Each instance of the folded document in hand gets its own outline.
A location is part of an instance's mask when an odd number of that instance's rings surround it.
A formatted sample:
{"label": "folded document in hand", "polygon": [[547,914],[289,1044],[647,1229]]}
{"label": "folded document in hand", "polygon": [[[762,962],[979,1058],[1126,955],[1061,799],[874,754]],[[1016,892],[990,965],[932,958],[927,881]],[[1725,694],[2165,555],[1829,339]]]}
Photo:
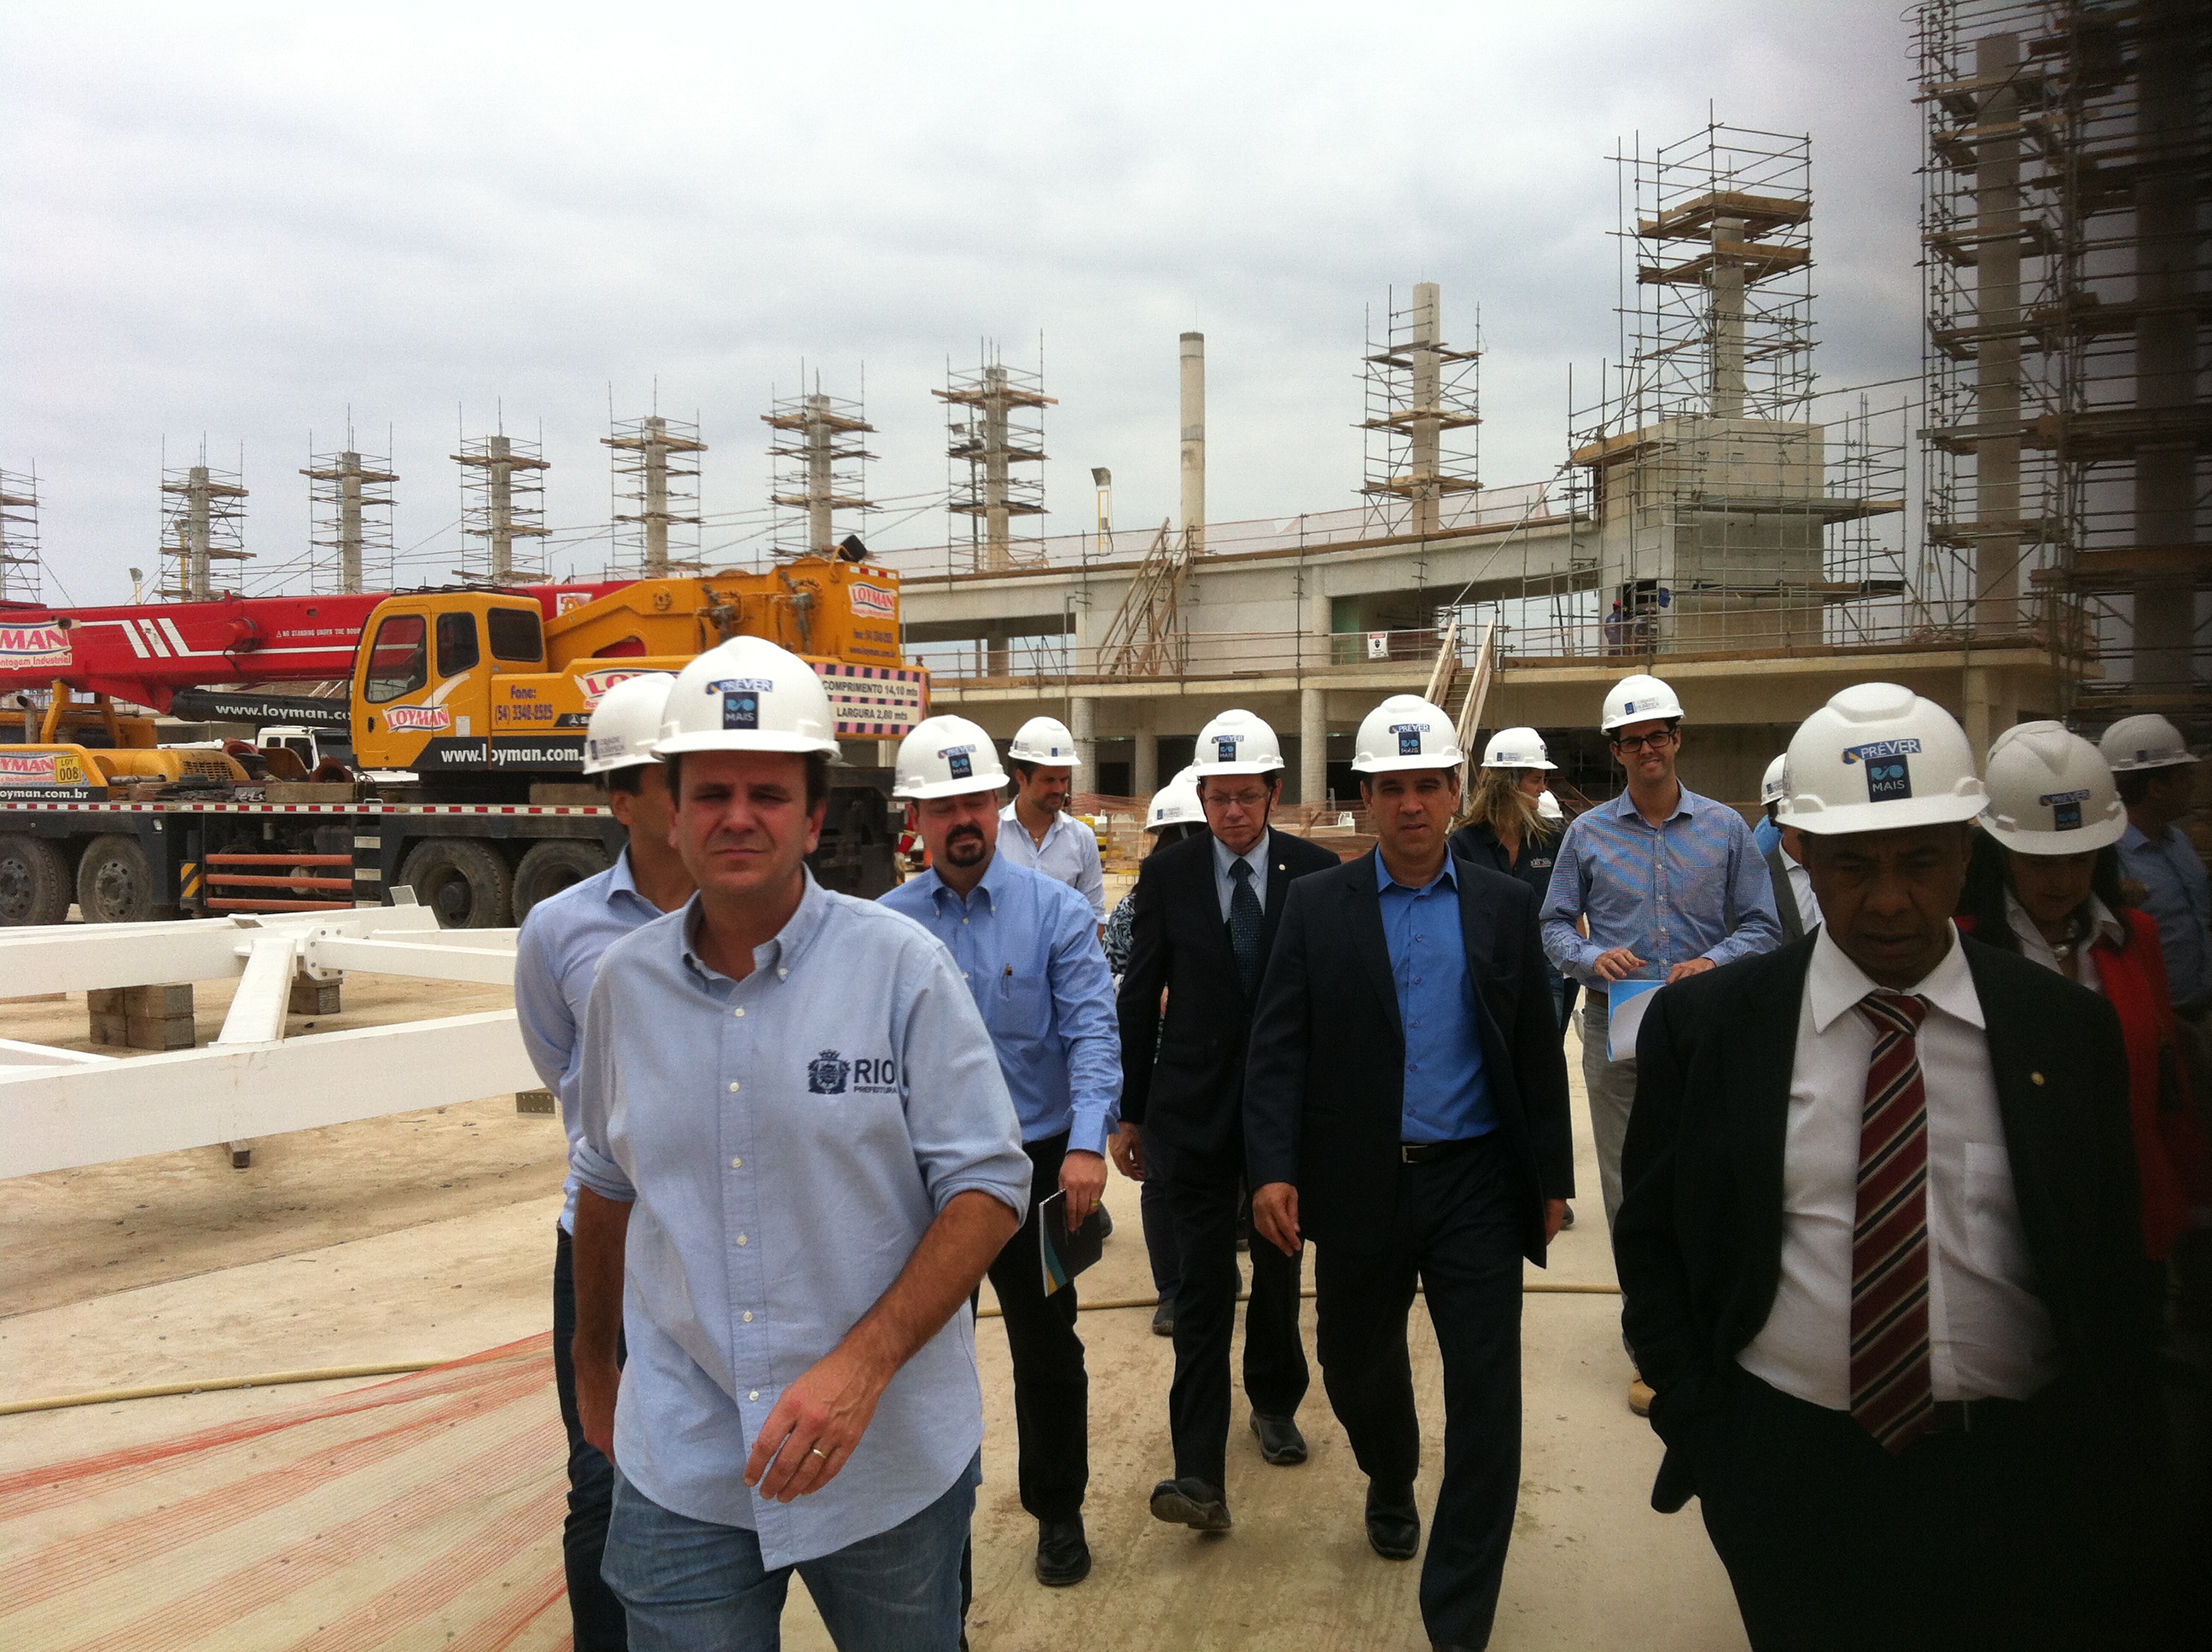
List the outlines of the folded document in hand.
{"label": "folded document in hand", "polygon": [[1634,1059],[1638,1032],[1652,993],[1666,983],[1656,980],[1630,980],[1611,983],[1608,988],[1608,1059],[1616,1061]]}
{"label": "folded document in hand", "polygon": [[1043,1291],[1048,1297],[1069,1285],[1073,1278],[1100,1259],[1104,1238],[1103,1206],[1095,1208],[1073,1234],[1066,1230],[1066,1192],[1057,1190],[1038,1206],[1038,1224]]}

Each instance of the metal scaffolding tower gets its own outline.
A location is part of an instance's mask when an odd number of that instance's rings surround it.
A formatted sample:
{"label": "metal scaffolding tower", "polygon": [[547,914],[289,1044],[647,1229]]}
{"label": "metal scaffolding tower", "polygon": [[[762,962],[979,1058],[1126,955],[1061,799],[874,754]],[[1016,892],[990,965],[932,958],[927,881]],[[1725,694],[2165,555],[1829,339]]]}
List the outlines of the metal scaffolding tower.
{"label": "metal scaffolding tower", "polygon": [[[699,570],[697,530],[701,522],[697,485],[700,466],[689,457],[708,451],[694,423],[674,422],[656,414],[617,424],[612,435],[600,440],[613,451],[614,522],[623,525],[617,545],[629,556],[623,562],[647,578],[665,577],[672,569]],[[671,525],[691,530],[682,546],[690,555],[671,561]]]}
{"label": "metal scaffolding tower", "polygon": [[[543,520],[543,472],[550,467],[538,443],[501,433],[462,441],[461,451],[450,456],[462,466],[463,535],[483,544],[488,566],[469,566],[455,572],[464,579],[487,579],[493,584],[529,583],[544,578],[541,541],[550,533]],[[537,547],[517,556],[517,541]]]}
{"label": "metal scaffolding tower", "polygon": [[1375,508],[1378,530],[1428,535],[1439,531],[1444,496],[1479,490],[1480,328],[1474,349],[1455,349],[1443,343],[1438,283],[1417,282],[1410,308],[1400,310],[1393,295],[1386,302],[1386,337],[1369,343],[1365,357],[1364,481],[1361,489]]}
{"label": "metal scaffolding tower", "polygon": [[40,558],[38,482],[34,467],[27,472],[0,471],[0,600],[36,602],[42,599],[42,562]]}
{"label": "metal scaffolding tower", "polygon": [[858,439],[876,430],[866,419],[863,403],[834,397],[820,391],[818,379],[814,392],[774,399],[770,414],[760,416],[777,433],[768,452],[775,462],[770,502],[790,513],[779,518],[774,552],[779,559],[805,554],[830,556],[836,538],[835,513],[841,511],[867,513],[877,508],[866,496],[866,463],[873,457]]}
{"label": "metal scaffolding tower", "polygon": [[1042,411],[1055,400],[1042,392],[1042,374],[1007,367],[990,346],[976,373],[955,374],[947,367],[948,388],[931,392],[947,405],[948,453],[954,471],[947,508],[951,514],[969,518],[970,567],[995,571],[1041,561],[1042,549],[1033,538],[1016,539],[1012,527],[1016,518],[1039,518],[1045,513],[1042,474],[1014,471],[1013,466],[1041,464],[1047,457],[1042,446]]}
{"label": "metal scaffolding tower", "polygon": [[216,594],[212,569],[215,562],[251,560],[252,554],[243,549],[244,501],[249,496],[240,472],[220,471],[204,464],[166,469],[161,484],[163,530],[160,550],[167,582],[160,586],[156,594],[187,601],[205,601]]}
{"label": "metal scaffolding tower", "polygon": [[364,582],[373,573],[380,587],[390,586],[392,574],[392,484],[398,479],[387,456],[364,456],[349,446],[337,452],[313,453],[311,439],[310,465],[300,473],[310,479],[313,520],[311,540],[316,548],[337,552],[334,566],[319,556],[315,561],[315,588],[353,594],[368,588]]}

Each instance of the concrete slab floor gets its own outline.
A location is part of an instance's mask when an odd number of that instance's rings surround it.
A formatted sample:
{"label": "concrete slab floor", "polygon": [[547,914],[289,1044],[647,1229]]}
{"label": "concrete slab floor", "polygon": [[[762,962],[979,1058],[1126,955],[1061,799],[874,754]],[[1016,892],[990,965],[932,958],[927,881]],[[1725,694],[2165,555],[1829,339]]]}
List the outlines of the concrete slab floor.
{"label": "concrete slab floor", "polygon": [[[557,1121],[516,1114],[509,1096],[263,1140],[252,1169],[234,1172],[216,1148],[10,1181],[0,1263],[0,1400],[349,1364],[457,1357],[544,1330],[562,1157]],[[975,1519],[977,1649],[1101,1643],[1159,1648],[1416,1648],[1425,1645],[1416,1598],[1419,1565],[1382,1562],[1366,1546],[1359,1520],[1364,1485],[1316,1379],[1300,1416],[1313,1455],[1296,1469],[1267,1467],[1248,1432],[1232,1438],[1228,1491],[1237,1530],[1212,1539],[1152,1521],[1146,1495],[1170,1467],[1164,1407],[1173,1357],[1142,1309],[1086,1312],[1082,1323],[1091,1375],[1091,1580],[1073,1590],[1043,1590],[1030,1576],[1035,1531],[1015,1496],[1011,1371],[997,1321],[978,1327],[987,1412],[986,1477]],[[1525,1298],[1523,1491],[1494,1645],[1501,1649],[1711,1649],[1745,1644],[1725,1580],[1692,1511],[1662,1518],[1647,1506],[1658,1442],[1626,1408],[1615,1297],[1533,1294]],[[266,1413],[349,1383],[198,1394],[0,1418],[0,1471]],[[1562,1236],[1543,1280],[1610,1281],[1610,1265],[1586,1128],[1579,1131],[1580,1225]],[[1117,1234],[1081,1287],[1091,1302],[1150,1294],[1133,1183],[1110,1184]],[[1417,1303],[1411,1349],[1429,1446],[1421,1503],[1434,1503],[1442,1416],[1436,1342]],[[84,1025],[82,1002],[0,1007],[0,1036],[52,1041]],[[349,1002],[349,1014],[408,1013],[423,989],[393,981]],[[787,1645],[808,1649],[830,1644],[799,1588],[787,1614]]]}

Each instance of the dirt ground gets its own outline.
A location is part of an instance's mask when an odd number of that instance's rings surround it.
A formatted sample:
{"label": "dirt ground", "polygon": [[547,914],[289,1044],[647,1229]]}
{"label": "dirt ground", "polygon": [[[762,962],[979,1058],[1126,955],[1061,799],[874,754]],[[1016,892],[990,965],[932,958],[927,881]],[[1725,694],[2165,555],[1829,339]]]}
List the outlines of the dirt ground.
{"label": "dirt ground", "polygon": [[[563,1154],[560,1124],[499,1098],[261,1139],[244,1171],[216,1147],[11,1181],[0,1230],[0,1401],[123,1387],[464,1355],[544,1330]],[[1267,1467],[1239,1418],[1228,1470],[1235,1532],[1211,1539],[1151,1520],[1146,1495],[1170,1467],[1164,1408],[1172,1356],[1143,1309],[1103,1309],[1082,1320],[1091,1378],[1091,1481],[1086,1518],[1097,1567],[1084,1586],[1045,1591],[1030,1576],[1035,1529],[1015,1497],[1010,1365],[996,1320],[978,1327],[987,1410],[986,1477],[976,1515],[974,1643],[981,1649],[1104,1643],[1146,1648],[1420,1648],[1417,1566],[1382,1562],[1365,1546],[1359,1517],[1364,1485],[1316,1379],[1300,1416],[1313,1455],[1295,1469]],[[1657,1442],[1626,1408],[1616,1296],[1536,1293],[1525,1297],[1523,1491],[1494,1645],[1501,1649],[1713,1649],[1744,1644],[1727,1586],[1693,1512],[1662,1518],[1647,1506]],[[201,1393],[0,1418],[0,1473],[275,1411],[348,1385],[331,1383]],[[496,1008],[501,992],[349,978],[345,1011],[316,1031],[404,1015]],[[1082,1290],[1091,1302],[1150,1294],[1133,1185],[1115,1180],[1109,1193],[1118,1230]],[[1580,1221],[1533,1282],[1611,1282],[1594,1162],[1582,1131]],[[66,1002],[0,1005],[0,1037],[87,1046],[82,995]],[[1420,1497],[1432,1507],[1442,1424],[1435,1341],[1417,1306],[1412,1352],[1429,1443]],[[829,1644],[799,1588],[786,1618],[793,1648]],[[204,1041],[219,1027],[228,986],[201,983],[197,1003]]]}

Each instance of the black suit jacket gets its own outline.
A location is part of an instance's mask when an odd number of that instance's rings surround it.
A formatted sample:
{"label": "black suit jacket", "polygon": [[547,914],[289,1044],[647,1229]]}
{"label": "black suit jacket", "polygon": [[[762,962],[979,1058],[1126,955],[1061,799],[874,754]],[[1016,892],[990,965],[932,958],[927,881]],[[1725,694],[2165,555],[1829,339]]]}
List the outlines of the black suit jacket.
{"label": "black suit jacket", "polygon": [[[1624,1197],[1613,1239],[1626,1328],[1643,1376],[1656,1392],[1651,1420],[1669,1449],[1653,1490],[1654,1508],[1671,1513],[1695,1491],[1700,1424],[1711,1415],[1721,1375],[1765,1324],[1779,1283],[1785,1131],[1802,997],[1817,936],[1672,985],[1653,997],[1638,1040],[1638,1087],[1623,1153]],[[2084,1381],[2116,1461],[2135,1459],[2137,1472],[2154,1475],[2156,1437],[2155,1318],[2140,1226],[2125,1052],[2117,1017],[2104,999],[2038,965],[1966,938],[1962,942],[1983,1011],[2021,1222],[2068,1374]]]}
{"label": "black suit jacket", "polygon": [[[1318,1243],[1370,1249],[1388,1238],[1399,1176],[1406,1046],[1376,883],[1376,856],[1371,853],[1294,885],[1262,986],[1248,1062],[1246,1122],[1248,1175],[1255,1187],[1281,1181],[1298,1187],[1301,1229]],[[1521,881],[1455,858],[1462,936],[1479,1014],[1489,1094],[1518,1172],[1524,1254],[1540,1265],[1546,1257],[1543,1200],[1572,1197],[1573,1172],[1567,1074],[1538,931],[1536,898]]]}
{"label": "black suit jacket", "polygon": [[[1140,865],[1129,961],[1117,1001],[1124,1078],[1121,1116],[1167,1145],[1170,1151],[1211,1157],[1240,1149],[1244,1066],[1252,1008],[1245,1001],[1215,882],[1214,839],[1200,833],[1148,856]],[[1293,880],[1340,864],[1335,853],[1271,827],[1263,905],[1262,957],[1272,949]],[[1164,1026],[1160,1002],[1163,987],[1169,995]]]}

